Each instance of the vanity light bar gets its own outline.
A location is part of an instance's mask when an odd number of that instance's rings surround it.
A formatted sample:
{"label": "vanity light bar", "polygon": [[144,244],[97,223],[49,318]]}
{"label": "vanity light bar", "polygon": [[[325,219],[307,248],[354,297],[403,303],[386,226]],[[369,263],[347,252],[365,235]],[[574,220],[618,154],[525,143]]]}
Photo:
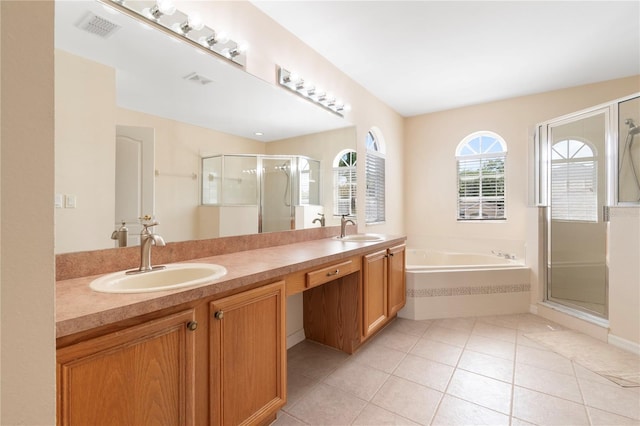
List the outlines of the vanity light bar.
{"label": "vanity light bar", "polygon": [[289,71],[281,67],[278,67],[278,81],[280,85],[309,100],[343,117],[345,111],[350,111],[350,106],[341,101],[336,99],[333,95],[327,93],[310,82],[306,81],[295,73]]}
{"label": "vanity light bar", "polygon": [[246,65],[246,52],[248,47],[246,43],[233,41],[221,32],[218,32],[204,24],[198,16],[194,14],[190,16],[176,9],[171,0],[142,1],[136,0],[98,0],[104,3],[123,11],[133,13],[136,18],[168,32],[191,43],[204,50],[215,54],[243,67]]}

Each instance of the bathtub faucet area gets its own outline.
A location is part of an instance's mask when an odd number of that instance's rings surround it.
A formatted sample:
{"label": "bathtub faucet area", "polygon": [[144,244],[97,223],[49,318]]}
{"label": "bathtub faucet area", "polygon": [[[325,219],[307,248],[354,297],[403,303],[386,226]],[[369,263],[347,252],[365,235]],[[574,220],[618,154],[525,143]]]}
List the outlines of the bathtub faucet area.
{"label": "bathtub faucet area", "polygon": [[510,260],[514,260],[517,258],[515,254],[504,253],[501,251],[499,251],[491,250],[491,253],[499,257],[501,257]]}

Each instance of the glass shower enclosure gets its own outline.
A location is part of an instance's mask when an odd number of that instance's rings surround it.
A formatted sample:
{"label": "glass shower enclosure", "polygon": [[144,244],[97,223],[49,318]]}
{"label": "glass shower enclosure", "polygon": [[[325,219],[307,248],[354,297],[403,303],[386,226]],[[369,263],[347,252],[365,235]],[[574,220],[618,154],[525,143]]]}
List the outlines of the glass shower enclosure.
{"label": "glass shower enclosure", "polygon": [[[255,221],[256,232],[270,232],[296,229],[295,219],[296,207],[307,205],[320,205],[321,199],[320,161],[303,156],[285,155],[217,155],[202,158],[202,204],[206,206],[243,207],[245,210],[235,209],[242,214],[233,215],[233,226],[237,227],[239,221]],[[252,224],[241,229],[251,229]],[[250,211],[247,215],[241,212]]]}
{"label": "glass shower enclosure", "polygon": [[636,181],[640,171],[640,142],[634,145],[634,134],[640,133],[640,126],[637,131],[635,125],[640,119],[640,97],[635,95],[615,102],[565,116],[537,125],[535,150],[535,194],[537,206],[545,207],[545,293],[544,300],[596,318],[608,319],[608,242],[609,208],[613,206],[636,205],[640,204],[640,180]]}

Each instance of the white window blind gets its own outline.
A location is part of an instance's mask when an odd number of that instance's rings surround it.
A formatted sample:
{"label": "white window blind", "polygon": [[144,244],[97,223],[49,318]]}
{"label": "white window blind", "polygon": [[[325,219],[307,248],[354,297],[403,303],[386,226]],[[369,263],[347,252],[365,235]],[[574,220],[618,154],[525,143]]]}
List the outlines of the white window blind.
{"label": "white window blind", "polygon": [[504,171],[505,159],[504,155],[487,157],[478,157],[466,159],[463,157],[457,160],[458,188],[458,220],[494,220],[505,219],[505,178]]}
{"label": "white window blind", "polygon": [[334,197],[334,216],[347,215],[351,216],[356,214],[356,191],[357,187],[356,180],[356,166],[352,167],[339,167],[334,169],[334,180],[335,184]]}
{"label": "white window blind", "polygon": [[597,222],[597,214],[596,161],[581,161],[556,164],[552,164],[552,218],[558,220],[588,221]]}
{"label": "white window blind", "polygon": [[598,222],[597,180],[597,162],[594,157],[594,150],[583,142],[571,139],[557,142],[552,146],[551,189],[551,215],[553,220],[580,221]]}
{"label": "white window blind", "polygon": [[365,203],[366,201],[366,223],[376,223],[385,221],[385,158],[372,152],[366,153],[366,162],[365,166],[366,180]]}

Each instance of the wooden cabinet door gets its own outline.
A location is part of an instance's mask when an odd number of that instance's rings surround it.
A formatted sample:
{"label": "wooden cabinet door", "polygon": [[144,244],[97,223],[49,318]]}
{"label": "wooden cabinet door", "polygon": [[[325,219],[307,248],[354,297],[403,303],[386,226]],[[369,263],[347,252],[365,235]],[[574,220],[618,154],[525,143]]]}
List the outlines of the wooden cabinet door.
{"label": "wooden cabinet door", "polygon": [[387,249],[372,253],[363,257],[363,338],[367,337],[379,329],[386,321],[388,317],[387,300]]}
{"label": "wooden cabinet door", "polygon": [[405,245],[403,244],[388,249],[388,302],[389,310],[388,314],[390,318],[397,313],[406,303],[405,265]]}
{"label": "wooden cabinet door", "polygon": [[194,425],[194,378],[195,332],[188,329],[187,324],[194,320],[194,310],[191,309],[156,320],[72,345],[57,350],[57,407],[58,425]]}
{"label": "wooden cabinet door", "polygon": [[276,414],[278,409],[285,404],[286,372],[285,312],[284,295],[285,289],[284,280],[276,283],[251,290],[222,299],[210,302],[210,417],[214,425],[234,425],[263,423]]}

